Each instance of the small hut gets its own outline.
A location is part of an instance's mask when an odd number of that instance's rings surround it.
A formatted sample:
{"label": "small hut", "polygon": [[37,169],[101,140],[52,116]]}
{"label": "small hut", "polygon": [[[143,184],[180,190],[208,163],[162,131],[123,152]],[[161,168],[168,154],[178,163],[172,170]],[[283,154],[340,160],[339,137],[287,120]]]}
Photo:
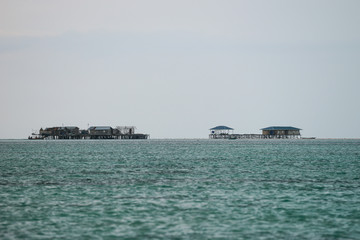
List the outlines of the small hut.
{"label": "small hut", "polygon": [[134,126],[117,126],[116,128],[119,132],[121,134],[126,135],[130,135],[135,134],[135,131],[136,127]]}
{"label": "small hut", "polygon": [[90,138],[93,139],[108,139],[112,138],[112,127],[108,126],[92,126],[88,129],[90,136]]}
{"label": "small hut", "polygon": [[222,126],[217,126],[208,130],[210,130],[209,138],[212,139],[228,139],[233,132],[234,129],[226,126],[220,125]]}
{"label": "small hut", "polygon": [[302,129],[289,126],[272,126],[270,127],[259,129],[263,131],[262,132],[263,138],[299,138],[301,137],[300,130],[302,130]]}
{"label": "small hut", "polygon": [[80,132],[78,127],[74,126],[67,126],[63,127],[59,127],[58,130],[59,135],[61,139],[70,139],[79,138]]}

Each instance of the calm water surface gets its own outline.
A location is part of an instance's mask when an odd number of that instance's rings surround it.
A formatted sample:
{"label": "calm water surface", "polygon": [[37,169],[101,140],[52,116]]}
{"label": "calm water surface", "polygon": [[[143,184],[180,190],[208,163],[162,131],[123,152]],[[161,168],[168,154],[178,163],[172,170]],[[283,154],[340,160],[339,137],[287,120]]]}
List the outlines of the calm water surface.
{"label": "calm water surface", "polygon": [[132,141],[116,140],[108,141],[88,140],[46,141],[0,140],[0,239],[284,239],[360,239],[360,140],[152,140]]}

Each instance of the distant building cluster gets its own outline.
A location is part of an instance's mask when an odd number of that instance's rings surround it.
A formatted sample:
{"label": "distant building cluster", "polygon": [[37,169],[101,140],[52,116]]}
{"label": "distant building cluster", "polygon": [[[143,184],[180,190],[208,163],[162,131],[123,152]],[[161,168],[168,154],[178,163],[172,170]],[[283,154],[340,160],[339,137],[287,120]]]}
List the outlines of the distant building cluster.
{"label": "distant building cluster", "polygon": [[292,139],[301,138],[300,130],[302,129],[298,128],[297,128],[289,126],[273,126],[265,128],[259,129],[262,130],[262,134],[234,134],[233,131],[235,129],[225,126],[217,126],[215,127],[210,129],[209,139],[214,139]]}
{"label": "distant building cluster", "polygon": [[[114,128],[109,126],[92,126],[87,129],[81,129],[75,126],[63,126],[61,127],[55,127],[41,128],[37,134],[33,133],[28,139],[94,139],[149,139],[149,134],[135,133],[136,126],[118,126]],[[235,134],[233,128],[221,125],[210,129],[209,139],[214,139],[294,139],[301,138],[300,128],[288,126],[273,126],[260,129],[263,133],[259,134]]]}
{"label": "distant building cluster", "polygon": [[115,128],[108,126],[91,126],[86,130],[82,130],[75,126],[63,126],[61,127],[49,127],[44,129],[42,128],[40,129],[38,134],[32,134],[32,136],[29,136],[29,139],[148,139],[150,135],[146,134],[136,133],[135,132],[136,127],[132,126],[118,126]]}

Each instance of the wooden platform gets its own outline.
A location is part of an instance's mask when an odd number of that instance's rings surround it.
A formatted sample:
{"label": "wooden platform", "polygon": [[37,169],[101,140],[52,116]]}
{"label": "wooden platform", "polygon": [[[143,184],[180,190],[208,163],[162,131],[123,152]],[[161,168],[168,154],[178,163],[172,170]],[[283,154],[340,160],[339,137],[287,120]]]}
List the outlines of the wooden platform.
{"label": "wooden platform", "polygon": [[254,134],[209,134],[209,138],[212,139],[300,139],[301,137],[301,135],[272,135]]}
{"label": "wooden platform", "polygon": [[64,140],[69,139],[115,139],[148,139],[150,136],[147,134],[130,134],[110,135],[97,135],[83,134],[80,134],[76,135],[53,135],[45,136],[41,139],[49,140],[60,139]]}

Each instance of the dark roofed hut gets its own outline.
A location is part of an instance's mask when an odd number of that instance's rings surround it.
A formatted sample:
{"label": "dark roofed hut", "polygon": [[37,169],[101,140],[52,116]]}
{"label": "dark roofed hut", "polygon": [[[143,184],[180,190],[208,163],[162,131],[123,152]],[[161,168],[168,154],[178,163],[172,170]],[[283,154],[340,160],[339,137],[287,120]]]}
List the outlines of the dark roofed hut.
{"label": "dark roofed hut", "polygon": [[108,126],[91,126],[88,130],[90,135],[90,139],[110,139],[112,138],[112,134],[113,130],[112,127]]}
{"label": "dark roofed hut", "polygon": [[300,130],[302,130],[302,129],[289,126],[272,126],[270,127],[260,129],[262,130],[262,131],[263,138],[299,138],[301,137]]}
{"label": "dark roofed hut", "polygon": [[235,129],[226,126],[220,125],[222,126],[217,126],[208,130],[210,130],[209,138],[212,139],[228,139],[231,134],[230,135],[230,130],[231,132]]}
{"label": "dark roofed hut", "polygon": [[55,127],[45,128],[45,130],[42,128],[40,129],[39,134],[45,139],[80,139],[80,132],[78,127],[74,126],[64,126],[60,127]]}
{"label": "dark roofed hut", "polygon": [[80,132],[78,127],[74,126],[67,126],[63,127],[59,127],[57,131],[58,131],[59,139],[76,139],[80,138]]}

